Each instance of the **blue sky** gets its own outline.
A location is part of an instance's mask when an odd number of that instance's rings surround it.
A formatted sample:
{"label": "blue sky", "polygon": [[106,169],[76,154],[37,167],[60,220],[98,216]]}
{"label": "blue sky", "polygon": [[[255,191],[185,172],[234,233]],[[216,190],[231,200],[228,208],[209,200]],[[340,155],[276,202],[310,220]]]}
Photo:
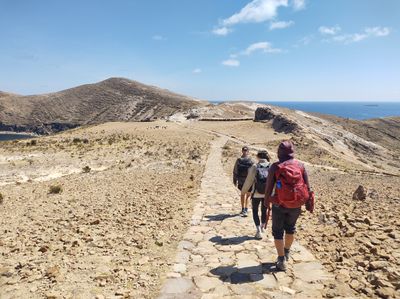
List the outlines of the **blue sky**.
{"label": "blue sky", "polygon": [[199,98],[211,100],[347,100],[400,101],[400,0],[224,0],[108,0],[63,0],[0,0],[0,90],[24,94],[32,94],[56,91],[82,84],[95,82],[111,77],[124,77],[165,88]]}

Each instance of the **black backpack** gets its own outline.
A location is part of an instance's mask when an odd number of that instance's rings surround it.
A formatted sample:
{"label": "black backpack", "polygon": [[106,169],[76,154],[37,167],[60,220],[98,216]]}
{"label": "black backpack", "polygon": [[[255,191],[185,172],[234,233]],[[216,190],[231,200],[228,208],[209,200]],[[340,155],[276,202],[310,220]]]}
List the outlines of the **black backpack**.
{"label": "black backpack", "polygon": [[249,158],[239,158],[238,161],[238,177],[242,178],[246,178],[248,173],[248,170],[253,164],[252,160]]}
{"label": "black backpack", "polygon": [[268,177],[269,167],[269,165],[265,166],[260,165],[262,164],[257,164],[256,172],[256,176],[255,191],[257,191],[257,193],[263,194],[265,193],[267,177]]}

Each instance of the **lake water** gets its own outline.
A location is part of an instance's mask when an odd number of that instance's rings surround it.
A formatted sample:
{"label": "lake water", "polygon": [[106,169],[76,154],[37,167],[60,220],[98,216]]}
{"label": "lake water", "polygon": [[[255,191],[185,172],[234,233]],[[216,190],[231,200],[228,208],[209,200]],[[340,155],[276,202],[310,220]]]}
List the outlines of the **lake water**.
{"label": "lake water", "polygon": [[20,139],[25,139],[32,138],[32,135],[18,134],[14,134],[10,133],[4,134],[0,133],[0,142],[3,141],[15,140]]}
{"label": "lake water", "polygon": [[359,120],[392,116],[400,116],[400,102],[288,102],[266,101],[262,101],[257,103],[274,105],[307,112],[315,112],[325,114],[330,114],[346,118],[358,119]]}

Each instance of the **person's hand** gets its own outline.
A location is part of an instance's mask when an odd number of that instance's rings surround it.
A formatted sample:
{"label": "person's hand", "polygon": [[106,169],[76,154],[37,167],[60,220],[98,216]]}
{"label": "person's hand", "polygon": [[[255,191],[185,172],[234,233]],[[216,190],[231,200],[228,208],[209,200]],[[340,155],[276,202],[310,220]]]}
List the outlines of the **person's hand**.
{"label": "person's hand", "polygon": [[269,200],[265,198],[264,201],[264,205],[267,209],[271,209],[272,205],[270,201]]}

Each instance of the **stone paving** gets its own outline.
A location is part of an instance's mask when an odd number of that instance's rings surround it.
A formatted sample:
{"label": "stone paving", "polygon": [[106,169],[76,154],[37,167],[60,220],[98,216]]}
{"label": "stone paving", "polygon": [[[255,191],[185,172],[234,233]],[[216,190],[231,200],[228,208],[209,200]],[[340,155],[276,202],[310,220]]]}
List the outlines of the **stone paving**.
{"label": "stone paving", "polygon": [[332,279],[322,266],[307,249],[297,243],[292,244],[292,256],[286,273],[276,271],[275,264],[276,254],[271,233],[271,222],[269,225],[262,241],[254,239],[255,229],[251,216],[244,218],[239,216],[240,205],[239,196],[228,176],[224,172],[221,160],[222,146],[227,142],[227,137],[218,137],[213,141],[203,177],[199,196],[195,205],[190,227],[178,247],[178,251],[173,265],[162,288],[159,299],[184,299],[199,298],[203,299],[228,298],[322,298],[326,284]]}

